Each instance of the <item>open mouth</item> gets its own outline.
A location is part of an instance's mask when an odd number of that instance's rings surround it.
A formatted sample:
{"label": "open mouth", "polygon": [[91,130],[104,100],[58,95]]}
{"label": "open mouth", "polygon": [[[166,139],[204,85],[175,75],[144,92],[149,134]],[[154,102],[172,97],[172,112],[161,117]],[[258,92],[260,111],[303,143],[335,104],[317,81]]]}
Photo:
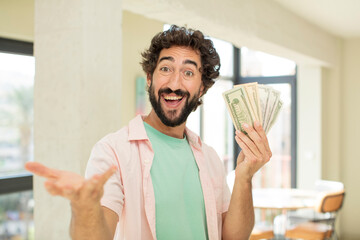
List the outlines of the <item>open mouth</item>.
{"label": "open mouth", "polygon": [[172,107],[176,107],[181,103],[184,98],[184,96],[172,95],[163,95],[162,97],[167,105]]}

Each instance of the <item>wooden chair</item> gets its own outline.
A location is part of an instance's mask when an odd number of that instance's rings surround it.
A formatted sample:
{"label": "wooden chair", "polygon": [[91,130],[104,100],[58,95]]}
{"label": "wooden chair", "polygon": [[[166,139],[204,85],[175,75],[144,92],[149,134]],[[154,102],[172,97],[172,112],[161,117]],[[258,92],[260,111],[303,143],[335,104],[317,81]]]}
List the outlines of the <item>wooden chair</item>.
{"label": "wooden chair", "polygon": [[[291,212],[288,213],[288,221],[291,223],[296,224],[304,222],[312,221],[313,222],[326,222],[332,219],[333,218],[331,213],[324,213],[318,212],[313,209],[299,209],[299,210]],[[341,182],[337,181],[321,180],[323,179],[315,181],[314,190],[318,192],[318,193],[323,192],[335,192],[344,190],[344,184]]]}
{"label": "wooden chair", "polygon": [[334,233],[335,229],[335,225],[336,213],[341,209],[343,202],[345,194],[344,190],[336,192],[323,192],[319,198],[317,204],[315,208],[316,211],[322,213],[334,213],[334,217],[325,223],[319,222],[311,222],[301,223],[296,225],[290,229],[286,230],[285,237],[288,238],[303,239],[314,240],[327,239],[331,237]]}
{"label": "wooden chair", "polygon": [[274,234],[272,228],[270,227],[257,227],[255,226],[250,236],[249,240],[253,240],[268,239],[272,239],[274,238]]}

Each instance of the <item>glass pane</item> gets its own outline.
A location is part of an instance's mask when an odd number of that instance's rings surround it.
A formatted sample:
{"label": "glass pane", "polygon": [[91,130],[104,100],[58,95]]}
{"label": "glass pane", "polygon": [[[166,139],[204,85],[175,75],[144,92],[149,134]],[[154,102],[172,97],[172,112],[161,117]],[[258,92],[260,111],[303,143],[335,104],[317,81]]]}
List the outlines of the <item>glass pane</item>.
{"label": "glass pane", "polygon": [[214,44],[214,46],[220,57],[221,66],[220,71],[220,76],[225,77],[233,77],[233,68],[234,62],[233,64],[234,49],[232,44],[215,38],[211,38]]}
{"label": "glass pane", "polygon": [[0,53],[0,176],[22,173],[24,170],[24,162],[33,160],[33,92],[35,65],[34,57],[21,55]]}
{"label": "glass pane", "polygon": [[33,192],[31,191],[21,192],[8,194],[4,195],[0,195],[0,239],[19,240],[31,240],[35,239],[34,234],[33,207],[34,209]]}
{"label": "glass pane", "polygon": [[269,163],[268,163],[254,176],[253,183],[254,188],[265,188],[269,187],[284,188],[291,188],[291,84],[268,84],[275,89],[281,92],[281,98],[284,103],[276,122],[268,134],[268,139],[273,155]]}
{"label": "glass pane", "polygon": [[244,77],[272,76],[295,75],[296,63],[288,59],[268,54],[263,52],[257,51],[252,50],[242,46],[241,51],[241,75]]}
{"label": "glass pane", "polygon": [[232,88],[233,86],[232,81],[218,79],[212,88],[210,88],[204,97],[203,114],[203,141],[213,147],[223,162],[226,170],[229,172],[234,169],[233,148],[234,142],[234,138],[233,125],[229,115],[226,108],[222,95],[223,92]]}

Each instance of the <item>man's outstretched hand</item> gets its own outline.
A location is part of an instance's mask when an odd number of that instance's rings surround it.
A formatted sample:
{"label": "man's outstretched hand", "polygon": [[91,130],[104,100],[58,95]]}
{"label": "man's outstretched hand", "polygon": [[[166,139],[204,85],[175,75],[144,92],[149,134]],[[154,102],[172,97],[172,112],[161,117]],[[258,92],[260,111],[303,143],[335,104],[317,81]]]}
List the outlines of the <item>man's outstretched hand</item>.
{"label": "man's outstretched hand", "polygon": [[25,168],[29,171],[38,176],[46,178],[46,180],[44,184],[46,189],[51,195],[64,197],[70,200],[74,204],[79,203],[83,204],[85,203],[92,204],[95,202],[99,202],[103,194],[103,187],[105,183],[116,170],[116,167],[112,167],[104,173],[100,175],[94,175],[91,179],[86,179],[79,175],[73,172],[60,170],[49,168],[39,163],[35,162],[29,162],[25,164]]}

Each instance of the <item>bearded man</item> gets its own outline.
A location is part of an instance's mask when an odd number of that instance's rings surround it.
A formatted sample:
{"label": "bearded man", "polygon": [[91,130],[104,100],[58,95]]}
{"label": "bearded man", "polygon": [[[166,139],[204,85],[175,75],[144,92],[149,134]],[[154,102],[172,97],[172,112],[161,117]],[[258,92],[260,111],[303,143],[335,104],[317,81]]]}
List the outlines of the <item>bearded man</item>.
{"label": "bearded man", "polygon": [[211,40],[207,39],[201,32],[172,25],[169,30],[157,34],[152,40],[150,47],[143,54],[142,66],[147,76],[148,91],[152,109],[148,116],[136,116],[126,127],[104,137],[93,148],[86,170],[86,178],[70,172],[48,168],[38,163],[27,163],[27,169],[38,175],[48,178],[44,185],[52,195],[60,195],[70,200],[72,209],[72,218],[70,232],[73,239],[118,239],[136,240],[159,239],[195,239],[248,239],[254,224],[251,180],[256,171],[269,161],[271,154],[267,138],[260,124],[255,121],[254,126],[243,125],[248,135],[236,131],[235,139],[242,149],[238,157],[235,171],[236,175],[233,190],[231,195],[226,182],[226,175],[221,161],[214,150],[201,141],[199,137],[186,128],[187,116],[201,104],[201,98],[214,83],[214,79],[219,76],[220,60]]}

